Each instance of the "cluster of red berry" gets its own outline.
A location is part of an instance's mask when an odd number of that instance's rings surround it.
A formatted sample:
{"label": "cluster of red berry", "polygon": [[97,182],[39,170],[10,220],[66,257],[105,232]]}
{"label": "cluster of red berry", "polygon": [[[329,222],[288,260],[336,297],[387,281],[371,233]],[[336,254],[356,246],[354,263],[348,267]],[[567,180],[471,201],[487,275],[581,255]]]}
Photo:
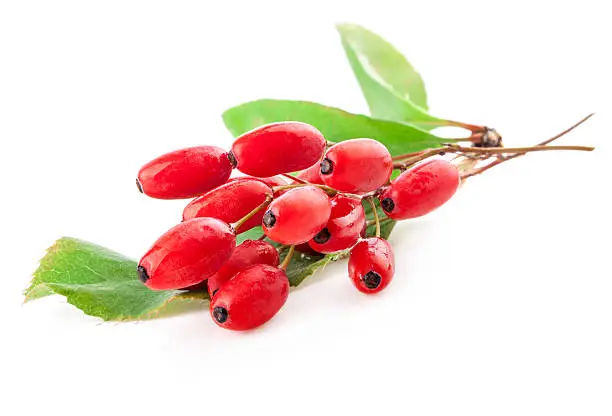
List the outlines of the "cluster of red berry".
{"label": "cluster of red berry", "polygon": [[[356,288],[363,293],[377,293],[388,285],[394,275],[394,255],[389,243],[380,237],[380,223],[376,214],[376,236],[365,238],[366,218],[362,202],[366,198],[375,209],[373,198],[378,198],[381,208],[390,219],[401,220],[421,216],[440,206],[454,194],[461,181],[457,168],[448,161],[440,159],[428,160],[404,171],[392,182],[393,159],[385,146],[372,139],[354,139],[331,145],[315,127],[300,122],[285,122],[266,125],[246,133],[235,140],[230,152],[211,146],[187,148],[166,154],[146,164],[138,174],[137,184],[140,191],[152,197],[164,199],[195,198],[184,209],[182,223],[172,228],[159,238],[139,262],[138,274],[143,283],[153,290],[188,289],[196,285],[207,288],[211,297],[210,312],[215,322],[222,327],[235,330],[247,330],[265,323],[279,311],[288,297],[289,283],[285,272],[295,248],[313,250],[319,253],[333,253],[350,249],[349,275]],[[246,240],[236,248],[236,235],[262,225],[265,238],[291,247],[281,265],[276,247],[263,240]],[[229,179],[234,167],[247,176]],[[287,174],[300,171],[295,177]]]}

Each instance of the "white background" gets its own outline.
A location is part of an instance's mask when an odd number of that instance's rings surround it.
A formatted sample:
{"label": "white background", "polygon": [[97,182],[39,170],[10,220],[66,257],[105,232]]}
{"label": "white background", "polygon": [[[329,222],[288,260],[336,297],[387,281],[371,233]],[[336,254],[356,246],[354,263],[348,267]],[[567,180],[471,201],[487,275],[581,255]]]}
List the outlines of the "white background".
{"label": "white background", "polygon": [[[556,2],[398,1],[297,2],[17,1],[0,2],[0,273],[2,414],[106,415],[111,414],[311,414],[514,415],[612,415],[612,274],[610,270],[610,118],[609,14],[602,1]],[[54,296],[22,306],[22,292],[45,249],[63,234],[86,239],[138,258],[156,237],[179,220],[183,202],[149,200],[136,191],[133,178],[141,164],[165,151],[203,143],[228,147],[232,141],[220,118],[222,111],[241,102],[264,97],[312,100],[358,112],[368,111],[335,33],[334,23],[345,21],[361,23],[392,41],[423,74],[435,115],[497,127],[508,145],[532,144],[553,135],[594,110],[598,115],[559,144],[593,144],[597,152],[534,154],[506,164],[471,180],[447,206],[425,218],[398,226],[391,239],[398,258],[394,283],[380,296],[366,297],[353,289],[346,275],[346,263],[334,264],[294,291],[281,313],[265,327],[249,333],[231,333],[215,327],[205,310],[157,321],[101,324]]]}

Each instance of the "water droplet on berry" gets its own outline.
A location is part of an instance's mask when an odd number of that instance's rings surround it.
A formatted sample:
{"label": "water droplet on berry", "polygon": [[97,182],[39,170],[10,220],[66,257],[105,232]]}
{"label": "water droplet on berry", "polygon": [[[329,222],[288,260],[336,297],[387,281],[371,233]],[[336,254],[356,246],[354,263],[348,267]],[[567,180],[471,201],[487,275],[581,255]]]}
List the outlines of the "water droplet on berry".
{"label": "water droplet on berry", "polygon": [[390,198],[385,198],[381,201],[381,205],[384,211],[388,212],[392,212],[395,207],[395,205],[394,201]]}
{"label": "water droplet on berry", "polygon": [[333,163],[330,159],[326,158],[320,162],[321,171],[320,169],[321,174],[326,175],[331,174],[333,171]]}
{"label": "water droplet on berry", "polygon": [[216,306],[213,311],[213,315],[216,321],[220,323],[222,323],[226,322],[229,314],[228,313],[227,309],[223,308],[224,307]]}
{"label": "water droplet on berry", "polygon": [[365,286],[369,289],[376,289],[380,284],[382,280],[381,276],[377,273],[373,271],[370,271],[362,277],[362,280]]}
{"label": "water droplet on berry", "polygon": [[146,270],[143,266],[138,266],[137,271],[139,279],[144,283],[146,283],[149,278],[148,274]]}
{"label": "water droplet on berry", "polygon": [[273,226],[276,222],[276,218],[270,209],[264,214],[263,219],[263,224],[267,227],[269,228]]}
{"label": "water droplet on berry", "polygon": [[330,239],[331,235],[328,229],[326,228],[325,228],[319,232],[314,238],[314,241],[318,244],[323,244],[325,243]]}

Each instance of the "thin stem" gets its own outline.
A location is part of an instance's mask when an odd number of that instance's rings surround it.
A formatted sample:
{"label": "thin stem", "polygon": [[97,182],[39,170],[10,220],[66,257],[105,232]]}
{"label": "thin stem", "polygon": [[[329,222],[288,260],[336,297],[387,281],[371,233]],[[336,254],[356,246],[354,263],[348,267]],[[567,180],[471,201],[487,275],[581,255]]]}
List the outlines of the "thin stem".
{"label": "thin stem", "polygon": [[261,241],[266,240],[264,239],[268,236],[265,234],[264,234],[256,240]]}
{"label": "thin stem", "polygon": [[262,209],[266,207],[272,200],[272,196],[268,195],[263,203],[262,203],[242,218],[236,222],[232,224],[232,229],[237,230],[247,221],[255,215]]}
{"label": "thin stem", "polygon": [[397,169],[405,169],[410,166],[415,164],[432,156],[442,153],[442,154],[447,151],[447,148],[442,148],[438,149],[429,149],[419,153],[419,154],[409,158],[402,163],[398,164],[394,164],[393,167]]}
{"label": "thin stem", "polygon": [[505,148],[506,147],[483,148],[470,147],[468,148],[454,145],[450,145],[448,148],[448,152],[453,153],[466,153],[489,154],[498,154],[515,153],[524,154],[529,152],[542,151],[562,150],[585,151],[590,151],[594,150],[594,147],[586,146],[552,146],[540,145],[529,147]]}
{"label": "thin stem", "polygon": [[280,175],[286,178],[299,183],[302,184],[307,184],[307,182],[301,179],[291,175],[290,174],[282,173]]}
{"label": "thin stem", "polygon": [[301,183],[303,184],[295,184],[285,185],[274,187],[272,188],[274,193],[284,190],[289,189],[297,188],[301,187],[310,186],[316,187],[321,189],[327,193],[332,196],[336,194],[337,192],[336,190],[330,187],[325,185],[305,183]]}
{"label": "thin stem", "polygon": [[[392,219],[388,217],[384,218],[379,220],[381,225],[387,222],[392,221]],[[376,224],[376,221],[374,220],[369,220],[367,221],[366,222],[366,227],[369,227]]]}
{"label": "thin stem", "polygon": [[[526,152],[522,153],[518,153],[504,158],[498,158],[492,162],[486,165],[476,169],[462,176],[462,181],[468,178],[482,173],[504,162],[526,154]],[[560,133],[544,141],[539,143],[536,147],[541,146],[545,146],[550,143],[554,141],[567,134],[585,122],[592,117],[595,113],[591,113],[567,129]]]}
{"label": "thin stem", "polygon": [[380,237],[380,220],[378,216],[376,205],[375,205],[373,197],[368,197],[367,200],[371,206],[374,217],[376,228],[376,238]]}
{"label": "thin stem", "polygon": [[289,250],[283,261],[279,266],[279,268],[283,270],[285,272],[293,256],[295,249],[295,245],[291,245],[293,246],[290,246]]}

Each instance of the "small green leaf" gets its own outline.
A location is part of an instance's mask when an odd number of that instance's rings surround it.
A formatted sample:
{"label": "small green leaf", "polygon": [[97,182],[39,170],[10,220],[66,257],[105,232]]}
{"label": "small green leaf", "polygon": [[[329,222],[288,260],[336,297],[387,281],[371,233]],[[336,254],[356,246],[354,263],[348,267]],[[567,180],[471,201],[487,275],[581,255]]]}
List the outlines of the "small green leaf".
{"label": "small green leaf", "polygon": [[427,113],[427,98],[424,83],[420,75],[399,51],[378,35],[360,26],[353,24],[341,24],[337,26],[345,52],[358,82],[365,97],[373,117],[407,122],[425,129],[432,129],[444,121]]}
{"label": "small green leaf", "polygon": [[[76,239],[66,237],[57,241],[48,251],[47,255],[42,259],[29,288],[25,292],[25,301],[31,300],[52,294],[64,295],[70,303],[89,315],[96,316],[106,320],[121,320],[140,319],[150,317],[152,313],[157,313],[182,291],[151,291],[138,280],[136,271],[137,263],[117,253],[96,245]],[[182,300],[194,300],[189,297]]]}
{"label": "small green leaf", "polygon": [[301,101],[263,99],[246,103],[232,108],[224,112],[223,119],[227,127],[234,136],[238,136],[252,129],[268,123],[283,121],[301,121],[312,125],[319,129],[327,139],[335,142],[358,138],[369,138],[377,140],[386,145],[392,155],[397,155],[440,146],[446,140],[409,124],[387,120],[382,120],[363,115],[354,114],[335,108],[311,102]]}

